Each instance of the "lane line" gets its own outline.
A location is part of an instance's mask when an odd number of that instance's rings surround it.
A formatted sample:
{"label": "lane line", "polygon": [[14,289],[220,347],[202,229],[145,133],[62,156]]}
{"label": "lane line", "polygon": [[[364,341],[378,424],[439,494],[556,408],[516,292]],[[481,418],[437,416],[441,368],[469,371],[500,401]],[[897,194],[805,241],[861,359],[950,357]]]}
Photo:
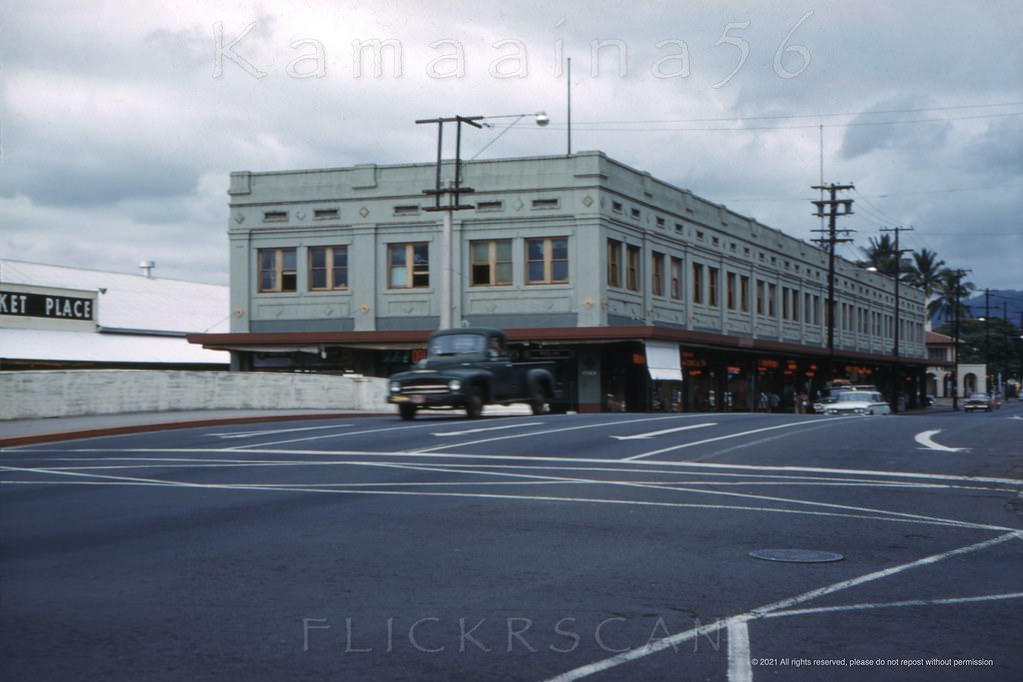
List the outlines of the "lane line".
{"label": "lane line", "polygon": [[915,435],[914,440],[925,448],[938,451],[957,452],[968,450],[964,448],[947,447],[934,442],[932,437],[942,432],[940,430],[932,430],[921,432]]}
{"label": "lane line", "polygon": [[502,426],[471,429],[456,431],[442,432],[432,433],[433,436],[440,437],[457,436],[485,432],[504,430],[532,426],[541,425],[545,422],[526,422],[524,423],[519,423]]}
{"label": "lane line", "polygon": [[745,613],[657,640],[652,641],[641,647],[576,668],[549,679],[548,682],[572,682],[648,656],[698,637],[729,628],[732,624],[766,617],[770,613],[869,582],[885,578],[912,569],[936,563],[952,557],[979,551],[1006,541],[1016,536],[1015,531],[982,542],[927,557],[922,559],[836,583],[762,606]]}
{"label": "lane line", "polygon": [[641,434],[623,436],[611,435],[611,439],[622,440],[648,439],[665,434],[713,426],[717,426],[717,423],[704,423],[654,431]]}
{"label": "lane line", "polygon": [[627,462],[636,461],[651,456],[714,442],[743,437],[754,434],[799,426],[810,426],[837,420],[846,420],[846,417],[834,417],[819,420],[794,422],[740,432],[681,444],[650,451],[621,459],[620,461]]}
{"label": "lane line", "polygon": [[753,676],[751,664],[748,628],[747,621],[738,620],[728,624],[727,631],[728,682],[752,682]]}
{"label": "lane line", "polygon": [[286,433],[339,428],[352,426],[352,424],[334,424],[327,426],[319,426],[277,429],[250,431],[248,432],[240,431],[221,433],[209,433],[202,435],[215,437],[223,439],[235,439]]}
{"label": "lane line", "polygon": [[842,612],[890,608],[898,608],[943,605],[953,605],[1019,599],[1023,599],[1023,592],[1009,593],[971,597],[945,598],[921,600],[908,600],[893,602],[863,603],[807,609],[797,609],[778,611],[764,616],[765,619],[769,619],[794,616],[811,615],[834,612]]}
{"label": "lane line", "polygon": [[[1023,486],[1023,479],[876,470],[781,465],[777,466],[715,463],[711,462],[662,460],[630,461],[603,458],[563,457],[532,455],[497,455],[435,452],[438,448],[420,451],[386,452],[359,450],[303,450],[215,448],[145,448],[146,453],[186,453],[237,454],[241,452],[268,455],[297,455],[317,457],[335,457],[348,456],[394,458],[428,457],[441,459],[487,461],[555,462],[563,464],[612,464],[722,470],[788,473],[814,473],[834,475],[851,475],[887,478],[913,478],[926,480],[959,481],[975,483],[992,483],[1013,486]],[[112,452],[109,448],[63,450],[60,452],[107,453]],[[627,470],[641,472],[647,469],[638,468]],[[499,439],[515,438],[520,436],[508,436]]]}

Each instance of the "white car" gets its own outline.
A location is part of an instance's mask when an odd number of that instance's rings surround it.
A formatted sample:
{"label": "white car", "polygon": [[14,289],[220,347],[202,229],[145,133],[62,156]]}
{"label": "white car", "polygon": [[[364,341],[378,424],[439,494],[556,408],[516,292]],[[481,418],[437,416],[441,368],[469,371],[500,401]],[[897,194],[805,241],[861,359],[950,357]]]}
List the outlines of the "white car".
{"label": "white car", "polygon": [[824,413],[830,415],[886,415],[891,413],[889,404],[885,402],[879,392],[861,391],[845,391],[837,395],[837,401],[824,405]]}

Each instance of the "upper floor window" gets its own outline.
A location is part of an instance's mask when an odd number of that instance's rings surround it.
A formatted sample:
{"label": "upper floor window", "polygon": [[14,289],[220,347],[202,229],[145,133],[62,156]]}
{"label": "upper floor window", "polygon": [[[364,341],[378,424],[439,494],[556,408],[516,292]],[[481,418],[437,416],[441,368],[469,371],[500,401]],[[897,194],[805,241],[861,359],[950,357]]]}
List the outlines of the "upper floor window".
{"label": "upper floor window", "polygon": [[744,275],[740,277],[740,308],[743,313],[748,313],[750,309],[749,300],[749,294],[750,278]]}
{"label": "upper floor window", "polygon": [[608,270],[607,275],[607,284],[611,287],[621,287],[621,269],[622,247],[621,242],[613,240],[608,240],[607,247],[608,248],[607,261]]}
{"label": "upper floor window", "polygon": [[682,298],[682,273],[683,263],[682,258],[672,257],[671,262],[671,297],[677,300]]}
{"label": "upper floor window", "polygon": [[512,284],[512,243],[510,239],[496,240],[474,241],[470,243],[470,258],[471,286],[503,286]]}
{"label": "upper floor window", "polygon": [[640,246],[627,246],[626,279],[626,288],[632,291],[640,291]]}
{"label": "upper floor window", "polygon": [[656,296],[664,296],[665,255],[661,253],[655,252],[652,255],[651,266],[651,293]]}
{"label": "upper floor window", "polygon": [[703,265],[698,263],[693,263],[692,270],[693,281],[692,288],[692,299],[694,303],[701,304],[703,303]]}
{"label": "upper floor window", "polygon": [[735,310],[737,305],[736,286],[736,274],[729,272],[726,275],[726,292],[727,308],[730,310]]}
{"label": "upper floor window", "polygon": [[708,270],[708,291],[709,297],[708,305],[715,307],[719,305],[719,296],[718,292],[719,284],[719,268],[709,267]]}
{"label": "upper floor window", "polygon": [[429,286],[429,245],[425,243],[388,244],[388,276],[389,288],[421,288]]}
{"label": "upper floor window", "polygon": [[332,247],[312,247],[308,248],[309,260],[309,289],[314,290],[337,290],[348,289],[348,255],[346,246],[334,246]]}
{"label": "upper floor window", "polygon": [[259,292],[293,292],[297,290],[297,257],[295,248],[268,248],[258,250],[259,278]]}
{"label": "upper floor window", "polygon": [[528,239],[525,243],[526,247],[526,280],[528,284],[545,284],[564,283],[568,282],[569,272],[568,250],[567,245],[569,240],[565,237]]}

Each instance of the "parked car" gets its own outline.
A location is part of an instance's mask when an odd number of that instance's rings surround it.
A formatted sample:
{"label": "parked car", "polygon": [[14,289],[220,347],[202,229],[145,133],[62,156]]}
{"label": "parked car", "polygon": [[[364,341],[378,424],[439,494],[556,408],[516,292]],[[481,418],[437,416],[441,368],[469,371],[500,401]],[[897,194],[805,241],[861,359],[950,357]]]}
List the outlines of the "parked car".
{"label": "parked car", "polygon": [[963,406],[964,412],[970,412],[980,410],[990,412],[993,410],[993,403],[992,399],[988,394],[982,393],[973,393],[964,401]]}
{"label": "parked car", "polygon": [[889,404],[884,400],[879,392],[869,391],[843,391],[836,396],[836,402],[824,405],[824,413],[828,415],[888,415],[891,411]]}

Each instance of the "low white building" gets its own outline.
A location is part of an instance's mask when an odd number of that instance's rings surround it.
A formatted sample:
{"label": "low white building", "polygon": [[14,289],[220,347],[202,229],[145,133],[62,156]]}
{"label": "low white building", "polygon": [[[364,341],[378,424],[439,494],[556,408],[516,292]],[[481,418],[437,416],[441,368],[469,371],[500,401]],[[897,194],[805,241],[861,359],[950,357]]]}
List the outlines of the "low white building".
{"label": "low white building", "polygon": [[5,259],[0,259],[0,369],[147,368],[178,369],[225,369],[229,363],[228,352],[206,349],[187,342],[185,334],[223,332],[229,330],[229,287],[168,279],[139,274],[118,273]]}

